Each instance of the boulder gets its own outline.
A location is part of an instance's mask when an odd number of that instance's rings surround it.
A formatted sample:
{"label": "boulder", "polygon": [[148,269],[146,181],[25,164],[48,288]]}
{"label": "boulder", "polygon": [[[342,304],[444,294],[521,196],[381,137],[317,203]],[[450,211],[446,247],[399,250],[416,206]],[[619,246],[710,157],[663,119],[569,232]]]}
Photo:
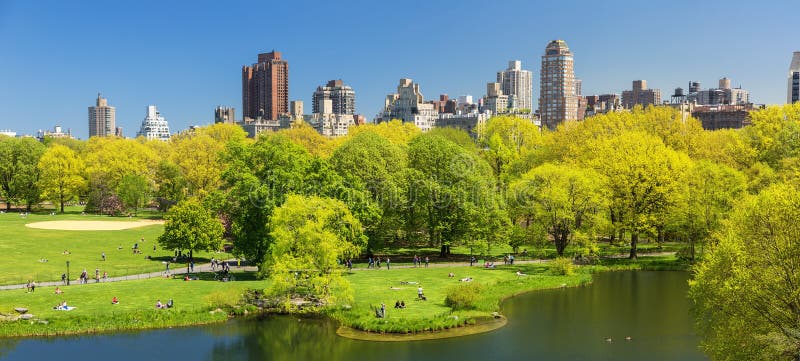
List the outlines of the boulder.
{"label": "boulder", "polygon": [[21,314],[27,313],[28,311],[28,309],[23,307],[19,307],[14,309],[15,311]]}
{"label": "boulder", "polygon": [[24,314],[19,316],[19,318],[23,320],[30,320],[34,318],[34,315],[30,314]]}

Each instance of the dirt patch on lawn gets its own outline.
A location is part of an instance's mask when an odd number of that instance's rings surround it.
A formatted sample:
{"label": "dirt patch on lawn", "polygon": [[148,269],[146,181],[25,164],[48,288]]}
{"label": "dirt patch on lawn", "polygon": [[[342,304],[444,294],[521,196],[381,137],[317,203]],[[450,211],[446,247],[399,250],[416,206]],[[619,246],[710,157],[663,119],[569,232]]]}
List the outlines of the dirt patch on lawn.
{"label": "dirt patch on lawn", "polygon": [[157,220],[120,221],[66,221],[47,221],[30,223],[26,224],[26,227],[39,229],[60,230],[94,231],[95,230],[101,231],[116,230],[121,230],[135,228],[157,224],[163,224],[165,221]]}

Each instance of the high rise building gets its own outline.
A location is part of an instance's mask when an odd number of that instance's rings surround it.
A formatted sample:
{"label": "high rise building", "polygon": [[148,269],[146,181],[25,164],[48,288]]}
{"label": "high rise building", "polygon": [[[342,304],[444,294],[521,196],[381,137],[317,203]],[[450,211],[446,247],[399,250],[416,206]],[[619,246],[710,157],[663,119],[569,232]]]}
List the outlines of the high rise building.
{"label": "high rise building", "polygon": [[424,103],[424,98],[420,91],[419,84],[414,83],[411,79],[401,78],[397,89],[397,93],[387,95],[383,112],[377,117],[376,122],[389,121],[393,119],[397,119],[414,124],[423,131],[427,131],[433,128],[438,117],[438,113],[434,105],[429,103]]}
{"label": "high rise building", "polygon": [[794,52],[792,60],[790,66],[788,77],[788,81],[787,102],[791,104],[800,101],[800,52]]}
{"label": "high rise building", "polygon": [[267,53],[258,54],[258,62],[250,66],[242,66],[242,88],[243,116],[245,123],[250,119],[259,119],[278,120],[281,115],[288,115],[289,109],[288,61],[281,59],[281,52],[274,51]]}
{"label": "high rise building", "polygon": [[508,69],[497,73],[497,82],[501,87],[502,93],[508,96],[508,104],[509,108],[517,110],[526,108],[529,112],[532,108],[532,83],[533,77],[531,72],[527,70],[522,70],[521,65],[521,61],[517,60],[509,61]]}
{"label": "high rise building", "polygon": [[137,137],[142,136],[149,140],[153,140],[155,139],[165,141],[169,140],[170,136],[169,126],[165,118],[160,113],[155,105],[149,105],[147,108],[147,114],[141,125],[139,132],[137,133]]}
{"label": "high rise building", "polygon": [[292,119],[300,119],[303,117],[304,113],[304,102],[300,100],[290,101],[290,114]]}
{"label": "high rise building", "polygon": [[347,114],[351,115],[355,114],[355,91],[349,86],[345,85],[341,79],[337,80],[330,80],[325,87],[321,86],[314,92],[312,100],[312,113],[323,113],[321,109],[325,100],[331,100],[333,114]]}
{"label": "high rise building", "polygon": [[115,108],[108,105],[107,98],[102,98],[101,94],[98,93],[95,106],[88,107],[89,137],[96,136],[102,137],[115,135]]}
{"label": "high rise building", "polygon": [[507,112],[508,108],[509,99],[508,95],[504,94],[502,90],[502,85],[499,83],[487,83],[487,93],[483,100],[483,111],[489,111],[494,115]]}
{"label": "high rise building", "polygon": [[215,123],[222,123],[231,124],[235,123],[235,110],[233,107],[221,106],[217,106],[215,109]]}
{"label": "high rise building", "polygon": [[657,105],[661,104],[661,91],[658,89],[648,89],[646,80],[634,80],[633,83],[632,90],[627,90],[622,92],[622,106],[628,109],[630,109],[637,105],[645,107],[649,105]]}
{"label": "high rise building", "polygon": [[578,120],[578,98],[576,92],[574,69],[574,58],[565,41],[561,40],[554,40],[549,42],[542,57],[540,85],[539,111],[542,125],[552,130],[559,124],[566,121]]}

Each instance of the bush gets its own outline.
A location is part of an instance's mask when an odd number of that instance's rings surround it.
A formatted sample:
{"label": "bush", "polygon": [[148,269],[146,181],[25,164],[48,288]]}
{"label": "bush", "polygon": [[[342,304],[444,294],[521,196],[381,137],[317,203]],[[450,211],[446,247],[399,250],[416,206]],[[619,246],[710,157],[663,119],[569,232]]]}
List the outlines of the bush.
{"label": "bush", "polygon": [[552,273],[556,275],[560,275],[569,276],[574,274],[574,266],[572,260],[564,257],[554,259],[551,263],[551,269]]}
{"label": "bush", "polygon": [[676,252],[676,258],[679,260],[684,261],[688,261],[693,260],[691,247],[687,246],[683,247]]}
{"label": "bush", "polygon": [[460,310],[475,309],[477,305],[476,304],[484,287],[478,284],[472,283],[466,283],[468,284],[459,285],[448,290],[445,299],[445,305],[455,310]]}
{"label": "bush", "polygon": [[207,295],[203,298],[207,305],[211,309],[218,309],[229,310],[240,304],[241,296],[235,293],[222,291],[217,291]]}

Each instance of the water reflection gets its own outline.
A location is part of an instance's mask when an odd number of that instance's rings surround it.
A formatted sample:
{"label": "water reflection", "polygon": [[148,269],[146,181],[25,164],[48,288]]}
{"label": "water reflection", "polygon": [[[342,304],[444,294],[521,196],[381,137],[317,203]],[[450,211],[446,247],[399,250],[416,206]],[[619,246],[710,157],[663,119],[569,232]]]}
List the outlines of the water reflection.
{"label": "water reflection", "polygon": [[218,325],[108,335],[6,340],[0,344],[0,358],[10,360],[62,359],[115,361],[167,359],[193,360],[412,360],[416,361],[445,360],[705,360],[704,356],[697,350],[698,339],[692,333],[687,300],[685,296],[687,274],[676,272],[618,272],[598,275],[593,286],[538,292],[514,298],[503,304],[503,312],[510,318],[507,327],[488,333],[449,339],[401,343],[395,342],[385,343],[353,340],[336,336],[336,325],[324,319],[301,319],[294,317],[266,317],[260,320],[236,321]]}

